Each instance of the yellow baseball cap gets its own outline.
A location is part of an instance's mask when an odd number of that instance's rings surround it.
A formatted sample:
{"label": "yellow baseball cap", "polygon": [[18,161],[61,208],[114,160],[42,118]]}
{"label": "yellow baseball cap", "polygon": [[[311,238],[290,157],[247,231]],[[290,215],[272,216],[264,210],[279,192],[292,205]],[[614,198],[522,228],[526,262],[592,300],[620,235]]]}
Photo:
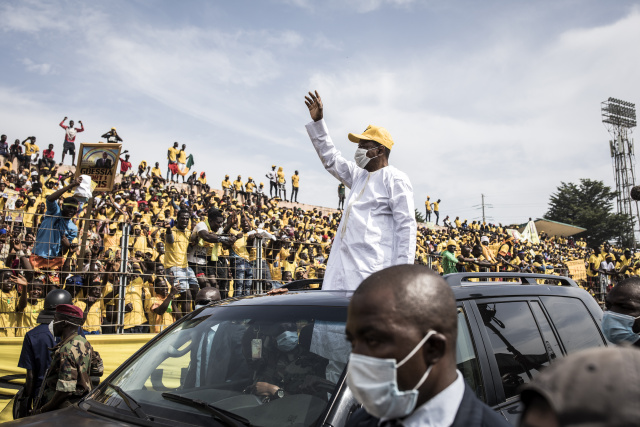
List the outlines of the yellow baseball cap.
{"label": "yellow baseball cap", "polygon": [[379,143],[389,149],[391,149],[394,143],[388,131],[384,128],[372,125],[369,125],[362,134],[358,134],[348,133],[348,139],[354,143],[358,143],[362,140],[372,140]]}

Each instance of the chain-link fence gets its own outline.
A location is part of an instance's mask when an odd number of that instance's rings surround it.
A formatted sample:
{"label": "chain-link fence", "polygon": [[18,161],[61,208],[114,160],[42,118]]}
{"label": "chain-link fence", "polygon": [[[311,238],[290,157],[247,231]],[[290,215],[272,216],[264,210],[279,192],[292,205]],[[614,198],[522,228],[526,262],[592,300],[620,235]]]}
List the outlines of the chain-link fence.
{"label": "chain-link fence", "polygon": [[72,303],[85,311],[83,331],[94,334],[159,332],[197,307],[217,299],[262,293],[296,279],[323,278],[329,246],[318,242],[297,242],[288,238],[277,237],[263,230],[233,230],[215,233],[220,242],[211,244],[204,242],[194,228],[204,222],[192,216],[184,229],[175,221],[147,215],[134,215],[132,220],[125,220],[123,215],[93,212],[90,218],[85,219],[87,207],[77,217],[65,218],[65,205],[53,203],[47,211],[4,210],[0,226],[0,260],[4,265],[2,276],[2,302],[0,308],[0,336],[21,336],[38,324],[38,316],[45,307],[45,296],[55,289],[63,289],[70,293]]}

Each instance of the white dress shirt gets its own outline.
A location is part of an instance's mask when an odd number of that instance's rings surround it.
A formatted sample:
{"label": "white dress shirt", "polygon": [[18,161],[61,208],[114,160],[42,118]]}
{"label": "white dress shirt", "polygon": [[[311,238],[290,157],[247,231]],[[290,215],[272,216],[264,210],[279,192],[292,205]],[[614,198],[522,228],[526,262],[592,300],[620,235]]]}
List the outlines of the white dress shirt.
{"label": "white dress shirt", "polygon": [[465,387],[464,379],[460,371],[457,371],[457,377],[455,381],[442,391],[415,410],[411,415],[400,422],[404,427],[448,427],[452,425],[454,421],[463,398]]}
{"label": "white dress shirt", "polygon": [[323,290],[355,290],[365,278],[375,272],[394,265],[414,263],[416,244],[416,226],[413,191],[408,176],[391,165],[373,172],[369,172],[357,166],[355,162],[345,159],[333,144],[324,120],[306,124],[307,131],[325,169],[351,190],[348,196],[346,206],[333,243],[323,283]]}

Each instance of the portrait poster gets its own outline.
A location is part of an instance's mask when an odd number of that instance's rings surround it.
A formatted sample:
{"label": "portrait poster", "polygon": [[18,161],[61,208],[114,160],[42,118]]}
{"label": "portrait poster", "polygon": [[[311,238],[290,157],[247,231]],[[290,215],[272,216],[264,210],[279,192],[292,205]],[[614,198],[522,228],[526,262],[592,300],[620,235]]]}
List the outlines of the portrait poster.
{"label": "portrait poster", "polygon": [[113,188],[120,156],[121,144],[89,143],[81,143],[78,155],[78,165],[75,176],[86,175],[90,176],[95,186],[95,190],[100,191],[111,191]]}

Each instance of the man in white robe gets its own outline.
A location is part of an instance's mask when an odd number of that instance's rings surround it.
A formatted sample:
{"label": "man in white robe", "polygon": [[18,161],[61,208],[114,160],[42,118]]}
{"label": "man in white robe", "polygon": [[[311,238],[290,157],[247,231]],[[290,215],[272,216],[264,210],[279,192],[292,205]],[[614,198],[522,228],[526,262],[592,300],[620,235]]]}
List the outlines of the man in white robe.
{"label": "man in white robe", "polygon": [[413,191],[407,175],[387,163],[394,142],[386,129],[371,125],[361,134],[349,134],[349,140],[358,144],[354,161],[345,159],[334,146],[323,118],[323,106],[319,95],[310,93],[305,99],[313,121],[305,126],[325,169],[351,190],[332,247],[324,279],[322,290],[355,290],[364,279],[375,272],[394,265],[414,263],[416,243],[416,226]]}

